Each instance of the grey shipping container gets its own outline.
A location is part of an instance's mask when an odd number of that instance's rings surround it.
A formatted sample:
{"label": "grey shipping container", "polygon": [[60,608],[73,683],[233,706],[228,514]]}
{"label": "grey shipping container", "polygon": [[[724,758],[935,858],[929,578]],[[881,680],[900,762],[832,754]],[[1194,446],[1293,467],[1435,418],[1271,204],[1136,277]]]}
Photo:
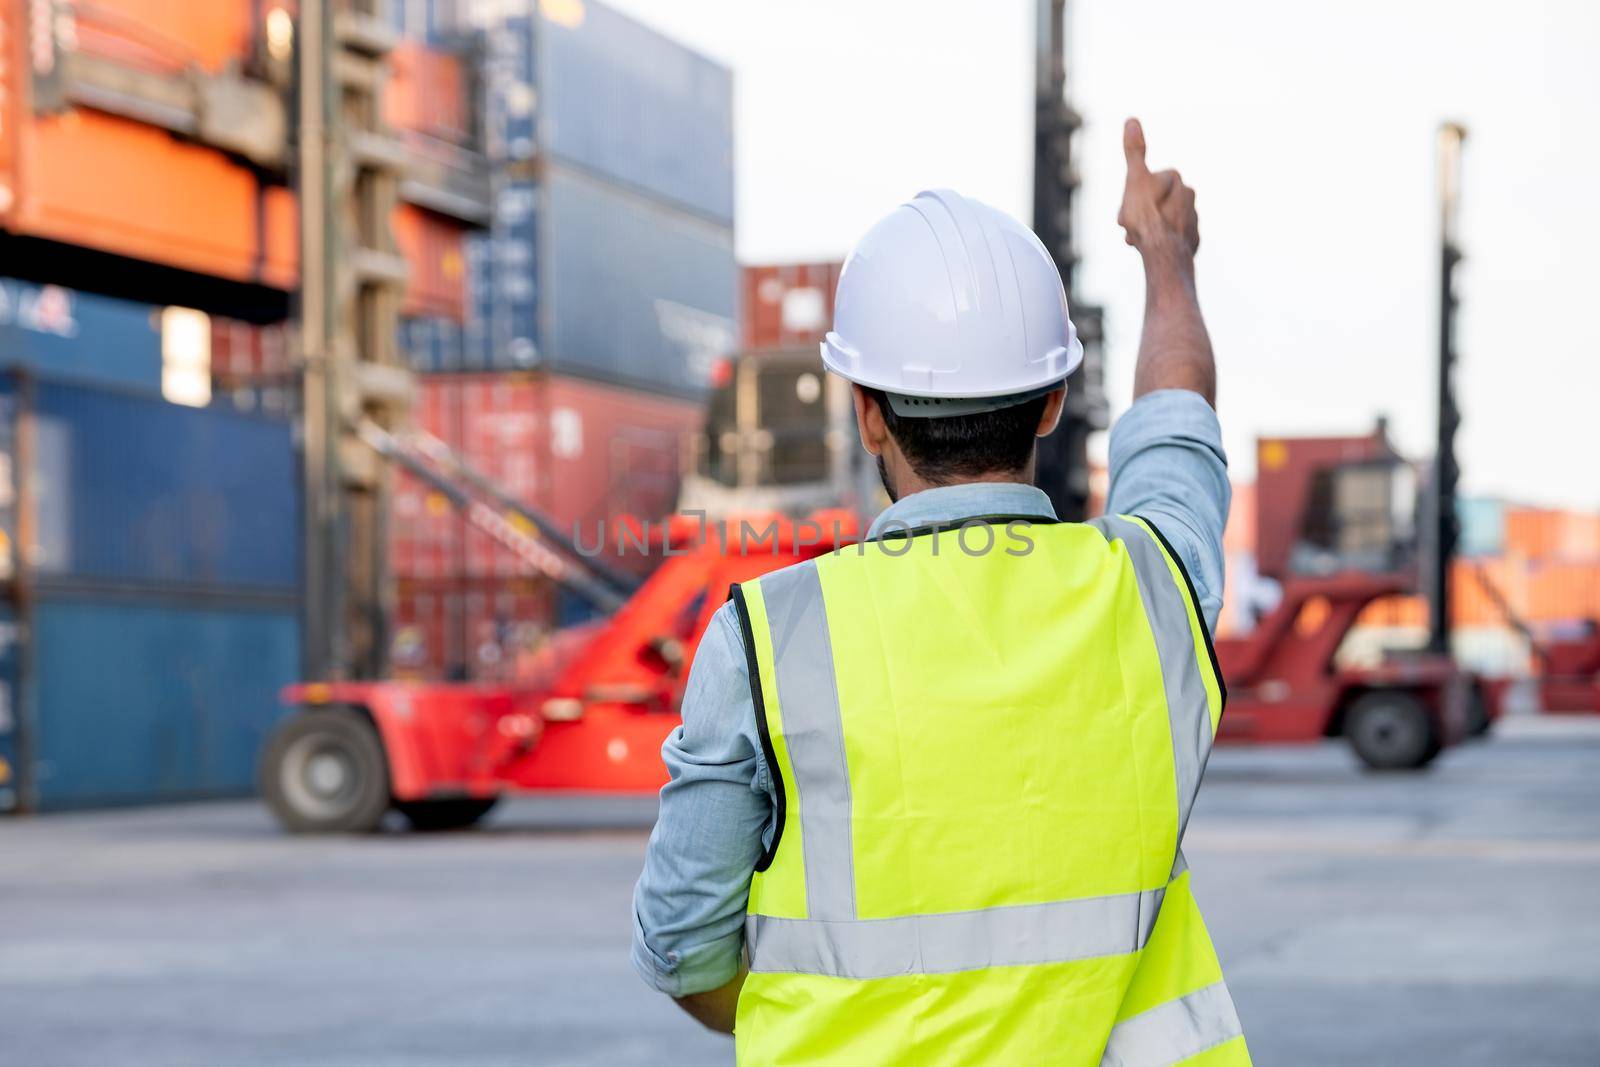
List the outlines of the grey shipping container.
{"label": "grey shipping container", "polygon": [[579,168],[731,226],[734,215],[733,140],[733,81],[730,69],[595,0],[564,0],[536,5],[533,0],[480,5],[460,25],[482,34],[484,105],[487,147],[496,161],[514,163],[543,158]]}
{"label": "grey shipping container", "polygon": [[726,68],[598,2],[571,0],[566,3],[542,5],[537,34],[537,121],[543,149],[557,159],[639,189],[729,225],[734,218],[732,76]]}
{"label": "grey shipping container", "polygon": [[11,781],[0,790],[0,810],[20,805],[48,809],[245,794],[253,790],[257,757],[264,738],[280,713],[276,692],[300,674],[300,628],[293,600],[241,602],[67,595],[41,596],[32,608],[28,675],[18,684],[17,626],[1,623],[0,669],[6,669],[6,707],[17,710],[9,736]]}
{"label": "grey shipping container", "polygon": [[[10,577],[23,561],[37,583],[180,585],[198,589],[294,590],[300,582],[300,535],[298,469],[289,424],[281,420],[169,404],[155,398],[43,380],[26,383],[7,377],[0,386],[0,528],[6,535],[0,559],[0,577]],[[16,550],[21,509],[33,509],[33,542]],[[31,441],[32,459],[25,466],[17,460]]]}
{"label": "grey shipping container", "polygon": [[435,370],[508,371],[540,368],[693,398],[705,394],[711,365],[734,348],[738,275],[731,230],[581,172],[549,165],[541,181],[503,182],[494,229],[468,239],[468,322],[463,332],[461,356],[417,343],[416,350],[434,352],[425,362]]}
{"label": "grey shipping container", "polygon": [[698,394],[706,390],[713,361],[734,349],[738,276],[731,231],[580,175],[551,169],[543,185],[545,239],[540,252],[542,342],[546,365],[559,371],[682,394]]}
{"label": "grey shipping container", "polygon": [[128,387],[155,394],[161,391],[162,359],[160,309],[156,306],[80,292],[55,285],[41,285],[0,277],[0,367],[23,367],[58,379]]}

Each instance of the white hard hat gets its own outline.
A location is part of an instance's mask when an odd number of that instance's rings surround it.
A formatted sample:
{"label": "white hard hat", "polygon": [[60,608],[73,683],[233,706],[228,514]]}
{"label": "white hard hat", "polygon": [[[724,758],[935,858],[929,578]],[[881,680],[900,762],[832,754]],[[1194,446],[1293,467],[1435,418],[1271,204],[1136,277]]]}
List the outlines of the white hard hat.
{"label": "white hard hat", "polygon": [[836,292],[834,327],[820,347],[826,368],[853,382],[888,393],[893,409],[900,415],[938,417],[992,410],[1038,396],[1056,387],[1081,364],[1083,349],[1072,324],[1059,272],[1041,242],[1027,227],[997,209],[949,190],[924,191],[877,223],[858,243],[845,263]]}

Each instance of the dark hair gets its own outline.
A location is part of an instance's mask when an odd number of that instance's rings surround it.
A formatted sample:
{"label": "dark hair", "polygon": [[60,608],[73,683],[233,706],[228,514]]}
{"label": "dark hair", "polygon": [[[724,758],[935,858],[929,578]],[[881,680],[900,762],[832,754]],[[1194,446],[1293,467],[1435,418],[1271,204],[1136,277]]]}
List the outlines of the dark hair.
{"label": "dark hair", "polygon": [[919,477],[936,485],[957,477],[973,477],[989,473],[1021,471],[1032,458],[1037,430],[1048,396],[1042,396],[999,410],[966,415],[931,418],[906,417],[895,414],[882,390],[866,389],[882,412],[886,427]]}

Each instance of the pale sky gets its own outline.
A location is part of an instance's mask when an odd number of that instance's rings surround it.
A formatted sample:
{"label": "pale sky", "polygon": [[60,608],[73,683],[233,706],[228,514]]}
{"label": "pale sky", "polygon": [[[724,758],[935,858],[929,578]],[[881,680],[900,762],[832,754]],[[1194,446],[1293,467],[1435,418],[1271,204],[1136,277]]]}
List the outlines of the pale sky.
{"label": "pale sky", "polygon": [[[1288,4],[1269,0],[1074,0],[1070,42],[1073,99],[1087,122],[1076,143],[1083,183],[1078,209],[1083,296],[1108,305],[1108,369],[1114,412],[1128,405],[1142,304],[1140,265],[1113,222],[1122,182],[1121,119],[1135,113],[1145,122],[1152,167],[1177,166],[1199,193],[1201,295],[1217,354],[1225,437],[1236,476],[1251,476],[1257,434],[1362,433],[1385,411],[1403,452],[1419,458],[1432,451],[1437,262],[1433,129],[1445,117],[1469,126],[1461,229],[1468,260],[1459,277],[1463,472],[1467,491],[1538,503],[1600,508],[1600,147],[1600,3],[1423,0]],[[731,65],[736,76],[738,252],[745,262],[838,258],[878,216],[924,187],[946,184],[1028,220],[1030,210],[1033,0],[613,0],[609,2]]]}

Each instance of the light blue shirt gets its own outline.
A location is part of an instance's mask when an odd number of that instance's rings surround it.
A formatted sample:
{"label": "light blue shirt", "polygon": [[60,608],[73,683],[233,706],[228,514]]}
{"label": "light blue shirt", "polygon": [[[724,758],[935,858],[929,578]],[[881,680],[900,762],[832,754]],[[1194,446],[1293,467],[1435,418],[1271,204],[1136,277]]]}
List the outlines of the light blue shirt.
{"label": "light blue shirt", "polygon": [[[727,605],[715,614],[692,665],[682,706],[683,724],[665,742],[662,755],[671,778],[660,794],[660,810],[634,897],[633,964],[646,983],[671,996],[681,996],[718,988],[738,973],[750,877],[774,829],[774,783],[761,754],[746,658],[736,616]],[[1108,513],[1138,515],[1156,526],[1182,557],[1209,625],[1215,626],[1223,587],[1223,533],[1231,499],[1218,418],[1199,393],[1168,389],[1141,397],[1116,424],[1110,439]],[[982,483],[935,488],[908,496],[882,512],[870,532],[959,522],[977,516],[1028,515],[1055,518],[1048,496],[1034,487],[1020,484]]]}

